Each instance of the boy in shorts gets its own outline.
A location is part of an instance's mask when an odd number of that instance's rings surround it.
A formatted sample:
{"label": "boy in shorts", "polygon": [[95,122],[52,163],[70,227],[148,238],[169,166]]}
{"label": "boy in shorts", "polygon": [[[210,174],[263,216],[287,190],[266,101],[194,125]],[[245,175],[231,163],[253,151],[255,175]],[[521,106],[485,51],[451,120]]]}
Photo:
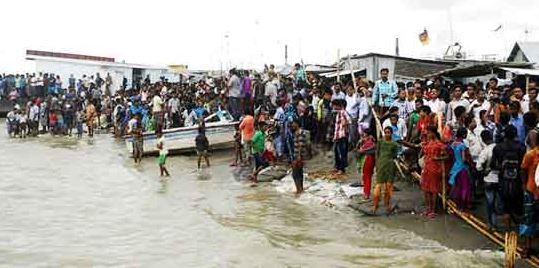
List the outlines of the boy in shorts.
{"label": "boy in shorts", "polygon": [[162,176],[166,175],[167,177],[171,175],[169,173],[165,166],[166,160],[168,154],[168,150],[165,148],[164,143],[164,138],[161,131],[158,131],[157,134],[158,139],[157,143],[157,147],[159,150],[159,155],[158,162],[160,170],[160,176]]}
{"label": "boy in shorts", "polygon": [[207,167],[210,167],[210,164],[208,154],[209,146],[209,142],[206,136],[205,135],[205,131],[203,127],[199,127],[198,130],[198,134],[195,139],[196,149],[198,157],[197,164],[198,170],[200,170],[201,166],[201,161],[204,157]]}

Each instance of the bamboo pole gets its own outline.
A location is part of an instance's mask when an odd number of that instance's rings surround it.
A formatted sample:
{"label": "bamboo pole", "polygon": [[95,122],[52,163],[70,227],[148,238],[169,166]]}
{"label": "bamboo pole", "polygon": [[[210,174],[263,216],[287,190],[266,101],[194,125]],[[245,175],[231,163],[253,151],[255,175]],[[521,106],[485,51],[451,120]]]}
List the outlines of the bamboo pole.
{"label": "bamboo pole", "polygon": [[[487,225],[479,219],[472,214],[464,213],[458,210],[456,204],[451,200],[447,200],[447,209],[449,213],[454,214],[460,218],[471,226],[484,236],[488,238],[496,244],[506,249],[506,245],[504,237],[499,233],[495,231],[489,231]],[[524,250],[520,247],[519,247],[517,242],[514,241],[508,245],[514,247],[514,251],[509,250],[509,255],[513,252],[516,257],[522,258]],[[539,257],[535,256],[530,257],[524,260],[533,267],[539,267]],[[420,182],[420,175],[416,172],[412,172],[410,175]],[[516,235],[512,238],[512,239],[516,238]],[[404,168],[408,170],[405,165]]]}

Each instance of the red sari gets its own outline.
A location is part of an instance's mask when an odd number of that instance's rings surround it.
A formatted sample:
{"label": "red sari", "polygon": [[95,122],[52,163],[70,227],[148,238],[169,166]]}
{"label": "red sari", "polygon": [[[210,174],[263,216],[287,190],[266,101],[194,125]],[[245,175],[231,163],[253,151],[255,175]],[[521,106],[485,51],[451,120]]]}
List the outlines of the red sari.
{"label": "red sari", "polygon": [[440,157],[442,154],[446,154],[447,148],[445,144],[438,140],[428,141],[422,143],[422,150],[424,157],[424,167],[421,174],[421,187],[422,191],[430,193],[439,193],[441,188],[442,172],[442,168],[443,162],[435,160],[436,157]]}

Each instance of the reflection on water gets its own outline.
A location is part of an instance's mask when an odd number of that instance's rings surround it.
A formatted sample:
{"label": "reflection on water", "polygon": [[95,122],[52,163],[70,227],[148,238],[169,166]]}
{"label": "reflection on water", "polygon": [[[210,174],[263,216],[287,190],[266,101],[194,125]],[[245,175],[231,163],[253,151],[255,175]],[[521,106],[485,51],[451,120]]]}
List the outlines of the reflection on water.
{"label": "reflection on water", "polygon": [[197,173],[194,156],[170,157],[167,164],[172,176],[161,179],[155,158],[146,158],[141,165],[136,165],[125,153],[121,142],[115,141],[105,134],[83,139],[44,136],[39,138],[9,139],[3,133],[0,137],[0,173],[3,177],[0,181],[0,263],[6,267],[72,266],[201,267],[300,267],[388,267],[495,267],[500,265],[504,255],[488,250],[472,250],[482,243],[470,230],[466,233],[471,241],[469,246],[461,250],[450,249],[435,240],[406,231],[407,227],[418,223],[400,218],[363,218],[346,209],[328,209],[323,206],[303,204],[288,194],[279,193],[271,183],[253,188],[243,181],[244,173],[229,169],[230,157],[214,155],[211,169]]}

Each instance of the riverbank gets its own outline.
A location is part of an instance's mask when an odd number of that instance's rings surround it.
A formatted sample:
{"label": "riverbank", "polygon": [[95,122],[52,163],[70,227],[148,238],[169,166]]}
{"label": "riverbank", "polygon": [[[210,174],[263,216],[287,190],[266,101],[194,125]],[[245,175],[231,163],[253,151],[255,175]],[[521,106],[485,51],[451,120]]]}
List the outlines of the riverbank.
{"label": "riverbank", "polygon": [[[0,224],[0,262],[7,267],[64,266],[139,266],[182,267],[371,267],[376,266],[411,267],[500,267],[503,262],[503,253],[496,250],[482,237],[456,220],[449,217],[438,224],[424,223],[411,215],[401,214],[391,217],[364,217],[344,204],[330,207],[320,203],[310,191],[297,200],[289,189],[293,182],[285,178],[281,183],[261,183],[254,187],[245,181],[244,170],[229,167],[233,156],[228,152],[215,152],[211,158],[212,167],[203,171],[201,176],[196,171],[196,155],[172,156],[166,161],[172,177],[161,179],[155,157],[144,158],[141,164],[134,164],[125,152],[125,145],[105,134],[87,138],[42,136],[38,138],[8,139],[5,133],[4,122],[0,120],[0,144],[2,148],[0,172],[5,175],[0,182],[2,220]],[[318,167],[316,163],[308,163],[307,170]],[[335,183],[331,182],[326,186],[333,187]]]}

